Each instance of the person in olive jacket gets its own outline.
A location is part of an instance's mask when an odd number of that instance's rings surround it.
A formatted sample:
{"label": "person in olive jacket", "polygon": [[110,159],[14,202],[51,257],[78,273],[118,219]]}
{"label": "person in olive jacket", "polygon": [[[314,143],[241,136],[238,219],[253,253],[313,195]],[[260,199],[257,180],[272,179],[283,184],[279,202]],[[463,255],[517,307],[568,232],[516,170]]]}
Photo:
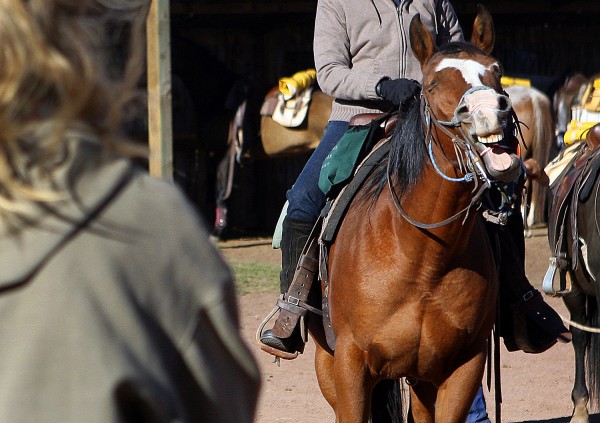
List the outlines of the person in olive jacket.
{"label": "person in olive jacket", "polygon": [[125,150],[133,152],[139,148],[128,144],[122,133],[123,111],[143,70],[144,26],[149,0],[30,0],[0,1],[0,235],[0,422],[120,423],[173,422],[251,423],[254,418],[260,384],[258,365],[240,336],[236,298],[231,271],[209,240],[196,212],[173,185],[154,178],[133,164]]}

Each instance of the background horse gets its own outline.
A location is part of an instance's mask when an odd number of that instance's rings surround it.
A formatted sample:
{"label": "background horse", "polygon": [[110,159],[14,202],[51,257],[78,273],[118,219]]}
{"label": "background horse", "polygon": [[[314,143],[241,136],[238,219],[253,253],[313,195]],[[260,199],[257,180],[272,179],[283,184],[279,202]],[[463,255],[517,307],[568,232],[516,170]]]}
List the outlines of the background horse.
{"label": "background horse", "polygon": [[[570,327],[575,355],[575,379],[571,396],[574,404],[572,423],[585,423],[589,422],[588,411],[588,400],[597,408],[600,404],[600,308],[598,302],[600,295],[600,228],[600,176],[597,171],[600,166],[600,123],[589,131],[586,142],[596,147],[589,149],[585,166],[592,171],[587,179],[590,185],[579,191],[577,183],[572,195],[577,206],[572,219],[567,212],[566,225],[566,233],[568,241],[568,252],[572,262],[577,262],[575,270],[569,272],[571,284],[571,290],[563,295],[563,300],[570,314]],[[563,177],[556,185],[554,192],[561,190],[561,186],[568,183],[568,177]],[[550,247],[554,248],[554,241],[549,233]],[[558,206],[558,202],[553,202],[551,211]],[[584,169],[582,162],[576,166]],[[588,172],[583,171],[584,178]],[[555,233],[561,228],[557,227]]]}
{"label": "background horse", "polygon": [[[540,168],[544,168],[559,150],[553,148],[553,129],[554,125],[551,101],[547,95],[533,87],[517,85],[513,85],[504,88],[512,102],[512,106],[520,122],[524,146],[521,147],[521,156],[524,161],[534,160]],[[525,210],[523,215],[527,228],[532,228],[538,226],[544,226],[546,222],[546,210],[548,187],[528,179],[526,183],[527,196],[524,206]]]}
{"label": "background horse", "polygon": [[[285,189],[289,188],[301,170],[309,154],[316,148],[324,133],[331,111],[333,98],[316,88],[312,93],[306,117],[301,125],[297,127],[282,126],[269,115],[263,115],[260,111],[264,97],[260,97],[259,101],[254,93],[257,89],[249,87],[245,82],[240,86],[234,87],[234,92],[230,97],[237,99],[231,101],[238,106],[229,126],[227,152],[218,164],[216,183],[216,209],[215,222],[211,237],[213,241],[218,240],[227,226],[228,206],[227,202],[233,191],[236,172],[241,179],[241,173],[245,171],[247,177],[249,168],[264,165],[264,161],[272,159],[299,159],[292,162],[287,161],[283,167],[283,174],[278,175],[279,182]],[[245,190],[264,189],[264,185],[254,181],[246,184]],[[276,211],[281,210],[281,203],[271,207]],[[269,98],[277,88],[272,88],[265,97]],[[251,201],[246,201],[244,206],[249,208]],[[272,181],[274,172],[267,172]],[[274,195],[273,198],[281,198],[281,195]],[[268,208],[268,202],[261,207]]]}
{"label": "background horse", "polygon": [[[489,54],[493,47],[494,33],[491,15],[481,6],[473,26],[472,44],[452,43],[436,51],[435,42],[417,15],[410,24],[411,47],[422,65],[423,77],[422,100],[413,105],[392,141],[389,155],[373,173],[370,182],[357,193],[341,225],[330,251],[328,289],[331,323],[336,337],[334,353],[317,337],[316,369],[320,387],[340,423],[367,423],[372,405],[383,415],[388,410],[373,397],[386,390],[373,388],[398,387],[392,381],[404,377],[412,381],[410,411],[415,422],[443,421],[452,422],[464,421],[481,382],[486,360],[487,343],[495,317],[497,286],[497,277],[491,245],[483,223],[472,208],[474,185],[482,186],[477,180],[457,182],[464,174],[459,151],[470,141],[458,141],[469,138],[488,141],[502,136],[510,110],[508,98],[502,94],[499,65]],[[456,115],[454,107],[464,119],[455,126],[442,126]],[[416,227],[406,219],[440,223]],[[431,155],[428,160],[427,145],[430,141]]]}
{"label": "background horse", "polygon": [[572,118],[572,108],[576,102],[581,100],[585,86],[588,82],[588,78],[584,75],[580,73],[573,73],[565,78],[563,85],[556,91],[553,97],[553,111],[555,118],[555,133],[556,139],[555,144],[556,148],[561,149],[564,147],[564,135]]}

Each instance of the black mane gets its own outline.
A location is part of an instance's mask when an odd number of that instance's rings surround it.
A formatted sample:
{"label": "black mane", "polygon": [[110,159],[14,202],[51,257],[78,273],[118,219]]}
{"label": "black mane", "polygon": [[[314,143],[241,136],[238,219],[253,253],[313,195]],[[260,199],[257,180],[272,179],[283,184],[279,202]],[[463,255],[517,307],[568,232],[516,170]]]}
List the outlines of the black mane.
{"label": "black mane", "polygon": [[370,199],[373,203],[378,198],[386,184],[388,172],[398,192],[401,193],[416,183],[423,170],[426,159],[426,150],[424,140],[424,130],[420,110],[420,101],[414,101],[405,113],[401,113],[398,124],[390,141],[390,152],[375,168],[372,175],[367,182],[363,200]]}

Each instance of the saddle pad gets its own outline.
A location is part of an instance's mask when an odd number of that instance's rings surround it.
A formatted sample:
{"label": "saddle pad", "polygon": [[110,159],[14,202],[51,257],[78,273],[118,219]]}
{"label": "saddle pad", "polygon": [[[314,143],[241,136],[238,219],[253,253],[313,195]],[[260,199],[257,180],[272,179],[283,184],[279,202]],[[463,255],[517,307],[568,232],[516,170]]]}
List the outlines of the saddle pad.
{"label": "saddle pad", "polygon": [[591,122],[600,123],[600,111],[592,111],[584,108],[580,106],[572,107],[572,121],[576,123],[579,122]]}
{"label": "saddle pad", "polygon": [[382,158],[389,153],[390,147],[389,137],[377,145],[358,167],[353,177],[337,196],[331,207],[327,212],[327,215],[324,220],[320,240],[327,245],[331,244],[335,238],[339,226],[352,200],[369,175]]}
{"label": "saddle pad", "polygon": [[571,163],[579,156],[579,152],[586,144],[582,142],[577,142],[562,150],[560,154],[547,165],[544,169],[549,178],[549,184],[551,189],[564,173]]}
{"label": "saddle pad", "polygon": [[359,159],[360,154],[371,127],[370,125],[350,127],[329,153],[325,159],[320,170],[318,185],[321,191],[327,196],[331,188],[337,185],[345,183],[352,175],[354,169]]}
{"label": "saddle pad", "polygon": [[307,115],[313,89],[313,87],[309,87],[298,93],[293,99],[286,100],[283,94],[279,94],[277,104],[271,118],[276,122],[285,127],[289,127],[293,128],[302,125]]}

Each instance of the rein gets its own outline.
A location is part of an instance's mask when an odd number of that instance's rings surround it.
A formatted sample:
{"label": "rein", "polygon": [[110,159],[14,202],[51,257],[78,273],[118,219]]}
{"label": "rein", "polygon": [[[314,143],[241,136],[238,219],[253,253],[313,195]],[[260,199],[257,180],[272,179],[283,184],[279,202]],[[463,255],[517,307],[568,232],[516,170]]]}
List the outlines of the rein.
{"label": "rein", "polygon": [[[455,115],[452,121],[439,121],[433,114],[423,94],[421,94],[421,113],[427,126],[425,141],[428,145],[429,156],[436,172],[444,179],[451,182],[474,182],[473,195],[469,205],[450,217],[442,221],[430,224],[417,221],[410,217],[402,207],[398,195],[394,189],[391,180],[389,165],[386,173],[388,187],[395,206],[404,219],[414,226],[423,229],[434,229],[449,224],[464,214],[463,225],[466,220],[470,209],[474,206],[479,209],[480,203],[479,199],[487,189],[491,187],[491,181],[487,175],[484,167],[479,156],[474,150],[472,137],[465,133],[460,122]],[[465,174],[462,178],[449,177],[443,173],[436,163],[432,147],[434,139],[432,131],[432,124],[451,138],[459,164],[459,170]],[[459,128],[463,139],[448,130],[446,126]],[[473,91],[475,89],[470,89],[462,97]],[[478,185],[480,180],[482,184]]]}

